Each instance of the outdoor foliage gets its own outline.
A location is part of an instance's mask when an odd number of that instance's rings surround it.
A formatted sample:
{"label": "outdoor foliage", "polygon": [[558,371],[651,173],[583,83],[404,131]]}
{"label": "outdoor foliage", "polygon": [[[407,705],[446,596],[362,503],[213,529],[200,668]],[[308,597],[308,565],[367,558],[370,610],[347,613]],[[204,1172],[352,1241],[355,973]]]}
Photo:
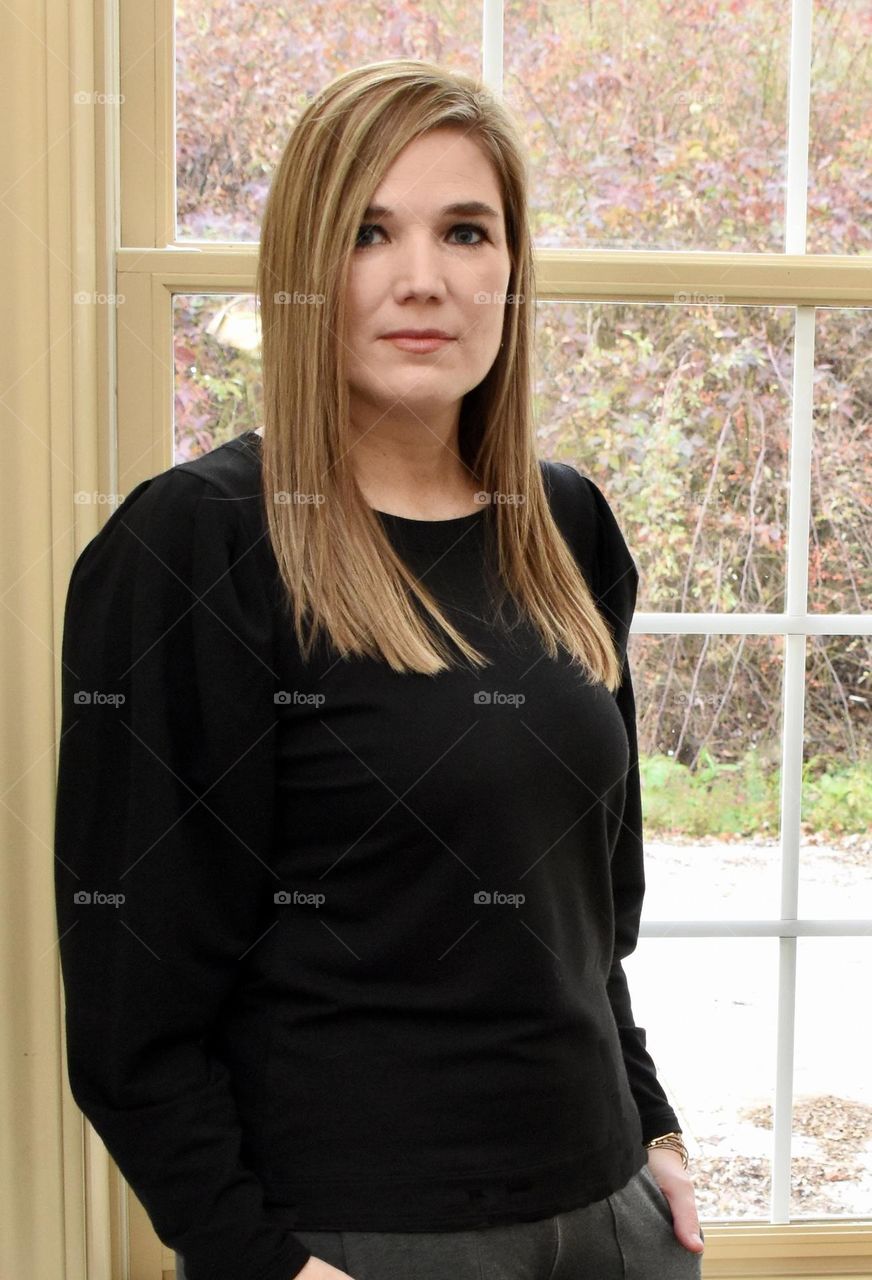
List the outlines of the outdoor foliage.
{"label": "outdoor foliage", "polygon": [[[534,237],[540,247],[780,252],[784,247],[789,21],[788,0],[600,5],[567,3],[507,3],[505,26],[505,95],[529,147]],[[793,365],[792,309],[727,305],[716,297],[677,298],[671,304],[538,304],[536,412],[540,455],[572,462],[603,487],[641,570],[639,610],[689,612],[778,612],[786,609],[790,401]],[[255,241],[271,174],[300,108],[335,74],[353,65],[395,56],[424,57],[476,75],[480,72],[481,6],[476,3],[259,4],[225,0],[195,6],[177,2],[177,165],[179,235],[213,241]],[[783,644],[779,636],[633,636],[634,674],[645,779],[646,830],[778,834]],[[872,554],[869,514],[872,310],[817,310],[808,611],[858,613],[869,609]],[[863,0],[815,3],[807,251],[869,254],[872,244],[868,205],[872,123],[872,11]],[[870,822],[870,642],[863,636],[809,637],[804,736],[804,820],[818,832],[864,831]],[[260,384],[253,299],[192,296],[176,300],[176,457],[190,458],[259,423]]]}

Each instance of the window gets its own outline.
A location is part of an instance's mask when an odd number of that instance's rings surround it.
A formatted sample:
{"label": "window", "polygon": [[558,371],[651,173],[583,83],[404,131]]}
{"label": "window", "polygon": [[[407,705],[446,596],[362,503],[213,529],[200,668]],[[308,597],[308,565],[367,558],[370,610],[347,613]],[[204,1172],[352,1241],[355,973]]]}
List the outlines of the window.
{"label": "window", "polygon": [[539,287],[537,412],[540,455],[572,462],[604,486],[643,575],[631,642],[643,760],[648,889],[638,950],[626,964],[635,1010],[665,1085],[685,1124],[712,1274],[776,1274],[847,1271],[871,1256],[872,1094],[859,1001],[872,980],[872,847],[870,843],[870,532],[868,495],[872,303],[872,226],[868,214],[872,15],[863,0],[743,0],[735,4],[471,3],[380,5],[299,4],[120,0],[120,215],[116,318],[118,490],[259,424],[258,326],[253,297],[258,226],[272,170],[302,104],[338,71],[380,58],[415,55],[484,77],[521,120],[531,162],[531,200]]}

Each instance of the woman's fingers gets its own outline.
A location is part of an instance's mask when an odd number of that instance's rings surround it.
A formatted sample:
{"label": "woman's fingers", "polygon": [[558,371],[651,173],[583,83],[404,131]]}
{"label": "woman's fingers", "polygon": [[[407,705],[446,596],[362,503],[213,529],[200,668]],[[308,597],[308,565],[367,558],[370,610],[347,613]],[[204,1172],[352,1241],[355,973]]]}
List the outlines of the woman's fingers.
{"label": "woman's fingers", "polygon": [[673,1217],[673,1228],[676,1236],[685,1248],[694,1252],[703,1252],[705,1248],[696,1204],[693,1183],[688,1173],[684,1170],[680,1154],[674,1151],[654,1148],[649,1151],[648,1164],[653,1177],[667,1200]]}

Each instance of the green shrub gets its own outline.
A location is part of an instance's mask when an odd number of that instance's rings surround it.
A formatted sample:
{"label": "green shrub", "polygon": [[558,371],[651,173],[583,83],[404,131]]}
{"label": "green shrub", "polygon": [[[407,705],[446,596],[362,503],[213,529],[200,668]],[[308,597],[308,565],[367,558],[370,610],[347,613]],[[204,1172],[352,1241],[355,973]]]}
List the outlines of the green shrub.
{"label": "green shrub", "polygon": [[[780,822],[780,769],[765,768],[756,751],[750,751],[739,763],[719,763],[705,750],[696,771],[662,753],[640,759],[645,834],[664,836],[681,833],[689,836],[778,837]],[[867,759],[842,768],[818,755],[803,765],[802,822],[822,836],[868,831],[872,809],[872,770]]]}

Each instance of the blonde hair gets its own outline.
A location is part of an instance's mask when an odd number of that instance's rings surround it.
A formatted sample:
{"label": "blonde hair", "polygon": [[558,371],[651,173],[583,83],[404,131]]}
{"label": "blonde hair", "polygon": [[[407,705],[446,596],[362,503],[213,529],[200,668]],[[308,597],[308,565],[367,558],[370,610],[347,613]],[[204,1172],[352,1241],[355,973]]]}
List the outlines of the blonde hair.
{"label": "blonde hair", "polygon": [[[343,344],[334,338],[345,331],[346,280],[364,212],[385,173],[405,146],[428,130],[457,128],[480,146],[493,164],[501,189],[511,272],[506,292],[519,300],[505,305],[503,344],[485,379],[462,399],[458,442],[462,461],[484,491],[525,496],[522,502],[496,504],[488,513],[500,584],[538,632],[549,657],[556,658],[559,642],[591,680],[601,680],[614,692],[621,679],[613,638],[551,513],[535,451],[531,388],[535,307],[532,250],[526,204],[526,164],[520,139],[506,110],[479,81],[426,62],[397,58],[360,67],[338,76],[306,107],[289,137],[271,184],[262,224],[256,286],[261,320],[264,412],[262,495],[273,548],[301,651],[307,658],[323,629],[341,655],[380,657],[398,672],[439,673],[457,662],[445,636],[478,668],[490,664],[449,621],[431,593],[398,556],[377,515],[363,498],[350,463],[350,401]],[[318,305],[288,305],[284,295],[317,295]],[[318,502],[288,500],[296,495],[319,495]]]}

